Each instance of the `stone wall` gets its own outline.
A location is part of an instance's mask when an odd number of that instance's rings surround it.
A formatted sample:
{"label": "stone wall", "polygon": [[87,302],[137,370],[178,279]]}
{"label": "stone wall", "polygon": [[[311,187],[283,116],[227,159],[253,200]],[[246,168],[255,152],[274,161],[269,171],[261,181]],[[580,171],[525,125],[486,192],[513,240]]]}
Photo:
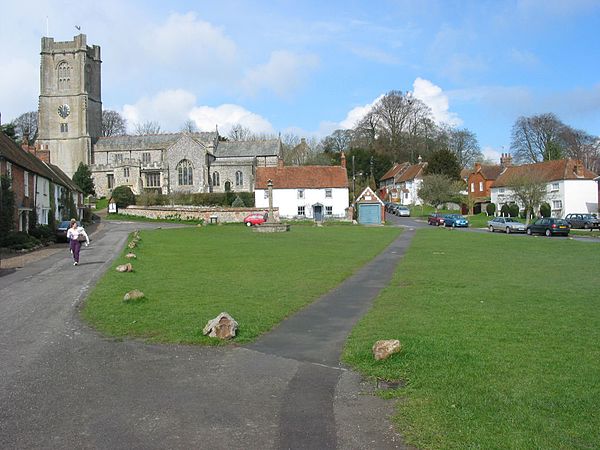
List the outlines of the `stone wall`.
{"label": "stone wall", "polygon": [[[235,208],[213,207],[185,206],[149,206],[147,207],[132,205],[124,209],[120,209],[118,213],[157,219],[169,219],[176,218],[184,220],[198,220],[202,219],[207,223],[215,222],[220,223],[242,223],[245,217],[250,214],[258,212],[266,212],[267,210],[263,208]],[[274,208],[273,213],[276,220],[279,220],[279,210]]]}

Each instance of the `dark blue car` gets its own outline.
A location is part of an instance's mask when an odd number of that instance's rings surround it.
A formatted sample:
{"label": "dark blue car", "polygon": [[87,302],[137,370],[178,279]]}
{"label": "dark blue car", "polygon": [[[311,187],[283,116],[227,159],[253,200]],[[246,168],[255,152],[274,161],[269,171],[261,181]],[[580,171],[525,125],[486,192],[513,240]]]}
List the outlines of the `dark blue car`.
{"label": "dark blue car", "polygon": [[459,214],[449,214],[444,216],[444,225],[447,227],[468,227],[469,223],[467,219],[463,216]]}

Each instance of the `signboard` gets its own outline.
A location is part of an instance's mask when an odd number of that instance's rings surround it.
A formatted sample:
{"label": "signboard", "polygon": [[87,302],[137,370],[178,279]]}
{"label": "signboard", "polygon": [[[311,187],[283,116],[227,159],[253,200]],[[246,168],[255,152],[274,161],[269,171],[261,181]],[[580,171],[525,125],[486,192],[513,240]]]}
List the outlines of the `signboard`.
{"label": "signboard", "polygon": [[108,213],[117,213],[118,211],[117,205],[116,202],[110,202],[108,205]]}

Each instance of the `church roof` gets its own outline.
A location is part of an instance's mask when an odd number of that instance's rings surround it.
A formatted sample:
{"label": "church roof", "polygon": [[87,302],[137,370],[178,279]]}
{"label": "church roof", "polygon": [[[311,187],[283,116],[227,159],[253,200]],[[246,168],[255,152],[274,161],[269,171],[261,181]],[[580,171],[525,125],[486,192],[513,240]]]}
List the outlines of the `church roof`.
{"label": "church roof", "polygon": [[99,138],[95,145],[95,151],[123,150],[154,149],[164,149],[169,147],[179,140],[182,136],[187,135],[200,144],[212,143],[217,136],[216,132],[202,132],[200,133],[173,133],[146,135],[125,135],[105,137]]}
{"label": "church roof", "polygon": [[348,188],[348,183],[347,170],[341,166],[289,166],[285,167],[257,167],[256,174],[255,189],[267,189],[267,183],[269,179],[272,180],[274,189],[281,189],[312,188],[316,189],[323,188]]}
{"label": "church roof", "polygon": [[254,141],[222,141],[218,142],[214,155],[218,158],[233,157],[244,157],[267,156],[279,156],[280,143],[278,139],[272,139],[274,140]]}

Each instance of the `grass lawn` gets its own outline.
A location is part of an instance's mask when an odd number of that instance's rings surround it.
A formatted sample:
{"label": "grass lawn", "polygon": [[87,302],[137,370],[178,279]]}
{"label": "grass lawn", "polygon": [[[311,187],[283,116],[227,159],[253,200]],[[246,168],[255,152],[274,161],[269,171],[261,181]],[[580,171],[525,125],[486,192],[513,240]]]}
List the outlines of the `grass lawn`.
{"label": "grass lawn", "polygon": [[[125,250],[89,296],[82,314],[86,320],[108,335],[140,337],[159,342],[217,344],[218,340],[202,336],[202,329],[208,321],[224,310],[232,315],[240,325],[236,343],[248,342],[270,329],[284,318],[333,288],[386,247],[401,231],[395,227],[327,226],[321,227],[296,225],[287,233],[255,233],[243,225],[234,225],[142,231],[136,259],[132,261],[134,273],[116,273],[114,266],[125,263]],[[123,294],[133,289],[140,289],[147,297],[138,304],[122,303]]]}
{"label": "grass lawn", "polygon": [[[408,442],[421,448],[600,448],[600,276],[600,244],[542,238],[518,238],[501,234],[459,233],[425,229],[418,232],[390,286],[383,291],[370,312],[355,328],[345,348],[344,360],[365,374],[392,380],[405,380],[406,387],[384,394],[401,398],[396,418],[399,431],[407,437]],[[397,338],[404,344],[402,352],[385,361],[374,362],[370,349],[375,340]]]}

